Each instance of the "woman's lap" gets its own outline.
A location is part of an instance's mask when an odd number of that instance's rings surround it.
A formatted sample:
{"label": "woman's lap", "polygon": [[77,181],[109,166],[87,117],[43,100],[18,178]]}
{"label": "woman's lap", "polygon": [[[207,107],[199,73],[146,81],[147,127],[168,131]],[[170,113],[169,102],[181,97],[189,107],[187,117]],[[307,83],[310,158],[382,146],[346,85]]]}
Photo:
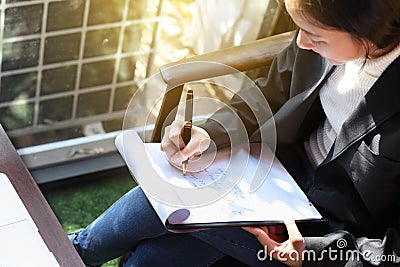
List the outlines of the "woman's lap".
{"label": "woman's lap", "polygon": [[226,255],[230,255],[252,266],[263,265],[267,264],[257,259],[257,252],[262,248],[255,237],[240,228],[220,228],[204,230],[195,232],[174,234],[167,231],[154,211],[140,187],[136,187],[122,197],[93,222],[78,234],[73,241],[75,247],[85,263],[94,266],[99,265],[111,259],[118,257],[127,252],[133,251],[125,266],[157,266],[159,262],[163,267],[172,266],[182,266],[186,262],[193,266],[206,266]]}
{"label": "woman's lap", "polygon": [[93,222],[80,232],[73,242],[76,249],[86,264],[94,265],[95,266],[114,258],[118,257],[136,247],[139,241],[158,236],[168,234],[155,213],[140,187],[136,187],[123,196],[111,206]]}
{"label": "woman's lap", "polygon": [[[281,263],[274,260],[268,263],[269,259],[260,260],[257,256],[259,250],[262,249],[257,240],[248,242],[249,234],[240,228],[218,228],[220,229],[205,230],[189,233],[171,234],[149,239],[142,241],[132,253],[125,263],[123,267],[144,266],[161,266],[165,267],[186,266],[200,267],[203,266],[210,266],[225,256],[229,255],[245,263],[250,266],[274,266],[278,267],[286,266]],[[254,239],[251,235],[249,239]],[[263,252],[260,256],[264,256]]]}
{"label": "woman's lap", "polygon": [[141,242],[131,254],[123,266],[125,267],[142,266],[161,266],[165,267],[186,266],[208,266],[223,257],[225,254],[206,243],[188,234],[171,234],[145,240]]}

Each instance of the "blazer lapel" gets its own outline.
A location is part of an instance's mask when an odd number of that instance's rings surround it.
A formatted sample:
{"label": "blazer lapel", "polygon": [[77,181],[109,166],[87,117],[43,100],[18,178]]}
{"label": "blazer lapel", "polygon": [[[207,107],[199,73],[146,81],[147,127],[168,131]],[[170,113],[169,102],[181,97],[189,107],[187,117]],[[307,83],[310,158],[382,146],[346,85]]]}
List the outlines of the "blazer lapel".
{"label": "blazer lapel", "polygon": [[[308,114],[311,107],[318,97],[319,92],[323,85],[332,73],[335,68],[325,60],[321,66],[320,78],[306,89],[302,88],[303,92],[296,95],[288,100],[276,114],[274,117],[278,143],[290,143],[298,137],[299,129],[301,129],[305,119]],[[301,81],[296,82],[294,78],[293,87],[304,87]],[[292,88],[291,91],[302,90],[297,88]],[[300,74],[298,78],[301,78]]]}
{"label": "blazer lapel", "polygon": [[278,143],[289,143],[296,138],[296,133],[300,127],[314,101],[317,97],[318,93],[324,82],[330,75],[333,71],[334,68],[327,61],[323,60],[320,63],[319,73],[313,73],[317,78],[318,80],[312,83],[310,81],[304,82],[304,80],[297,83],[295,77],[300,78],[301,74],[294,77],[292,84],[291,92],[296,91],[301,92],[291,98],[275,113],[273,117],[263,124],[250,138],[250,142],[263,142],[269,144],[272,148]]}
{"label": "blazer lapel", "polygon": [[370,89],[356,109],[348,119],[344,123],[341,129],[332,148],[333,150],[332,159],[334,159],[344,151],[351,145],[366,135],[395,113],[400,110],[400,88],[399,86],[400,60],[399,56],[385,71]]}

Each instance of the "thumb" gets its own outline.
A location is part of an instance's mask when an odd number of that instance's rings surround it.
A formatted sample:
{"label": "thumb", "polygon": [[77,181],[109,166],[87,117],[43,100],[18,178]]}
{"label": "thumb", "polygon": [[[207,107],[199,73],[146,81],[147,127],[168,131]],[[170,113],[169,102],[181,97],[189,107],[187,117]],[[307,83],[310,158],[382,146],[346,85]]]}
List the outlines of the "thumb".
{"label": "thumb", "polygon": [[302,235],[298,229],[298,228],[294,220],[288,220],[284,222],[288,233],[289,239],[295,248],[302,248],[304,245],[304,240]]}

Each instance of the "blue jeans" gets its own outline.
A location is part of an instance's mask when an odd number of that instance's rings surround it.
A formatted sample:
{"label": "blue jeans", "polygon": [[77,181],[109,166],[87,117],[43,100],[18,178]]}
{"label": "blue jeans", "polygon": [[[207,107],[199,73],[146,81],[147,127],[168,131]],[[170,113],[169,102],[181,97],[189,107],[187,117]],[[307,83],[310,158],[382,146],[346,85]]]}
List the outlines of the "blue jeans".
{"label": "blue jeans", "polygon": [[258,259],[257,252],[264,249],[254,236],[238,227],[209,229],[188,233],[171,233],[167,231],[159,219],[140,187],[136,187],[123,196],[100,216],[83,230],[77,234],[72,242],[86,265],[96,266],[129,252],[131,253],[124,266],[161,266],[165,267],[174,266],[208,266],[226,255],[230,255],[251,266],[284,266],[283,264],[268,258],[264,261]]}

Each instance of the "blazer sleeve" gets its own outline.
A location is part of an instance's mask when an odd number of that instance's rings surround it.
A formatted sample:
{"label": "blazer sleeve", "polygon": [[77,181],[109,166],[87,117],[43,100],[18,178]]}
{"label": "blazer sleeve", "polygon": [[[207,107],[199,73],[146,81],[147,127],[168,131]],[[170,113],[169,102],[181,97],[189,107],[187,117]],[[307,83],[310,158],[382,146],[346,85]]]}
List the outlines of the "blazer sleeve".
{"label": "blazer sleeve", "polygon": [[[210,135],[211,138],[219,148],[229,146],[230,142],[228,134],[233,135],[237,132],[238,127],[244,125],[248,136],[255,132],[264,121],[257,121],[254,112],[262,114],[268,114],[276,112],[288,99],[293,69],[298,48],[296,44],[296,38],[294,38],[289,46],[284,49],[273,61],[270,67],[267,77],[263,78],[258,78],[255,82],[256,86],[242,89],[232,97],[228,105],[220,109],[211,116],[206,122],[199,126],[206,130]],[[254,94],[254,90],[261,90],[262,93],[266,99],[260,99]],[[250,108],[246,102],[250,102],[252,106]],[[233,111],[236,116],[231,116]],[[269,107],[265,105],[267,100]],[[251,101],[244,101],[244,99],[249,100]]]}
{"label": "blazer sleeve", "polygon": [[356,237],[346,231],[336,231],[320,237],[304,237],[305,243],[305,252],[302,257],[303,261],[303,266],[386,266],[400,266],[400,231],[399,233],[400,222],[396,227],[392,227],[387,229],[383,239],[374,239],[363,237]]}

